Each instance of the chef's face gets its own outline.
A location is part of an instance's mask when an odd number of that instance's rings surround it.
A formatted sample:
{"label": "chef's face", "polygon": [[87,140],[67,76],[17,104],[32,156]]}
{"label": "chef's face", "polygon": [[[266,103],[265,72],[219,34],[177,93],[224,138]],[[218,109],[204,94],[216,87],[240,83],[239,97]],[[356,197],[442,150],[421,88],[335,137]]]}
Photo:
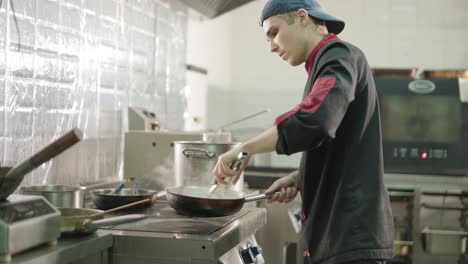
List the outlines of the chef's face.
{"label": "chef's face", "polygon": [[270,46],[270,51],[279,55],[283,60],[287,61],[290,65],[295,66],[299,65],[305,62],[307,58],[307,46],[306,35],[307,37],[306,26],[308,21],[303,22],[304,16],[308,18],[307,12],[306,13],[292,12],[289,17],[285,14],[272,16],[266,19],[263,23],[263,28]]}

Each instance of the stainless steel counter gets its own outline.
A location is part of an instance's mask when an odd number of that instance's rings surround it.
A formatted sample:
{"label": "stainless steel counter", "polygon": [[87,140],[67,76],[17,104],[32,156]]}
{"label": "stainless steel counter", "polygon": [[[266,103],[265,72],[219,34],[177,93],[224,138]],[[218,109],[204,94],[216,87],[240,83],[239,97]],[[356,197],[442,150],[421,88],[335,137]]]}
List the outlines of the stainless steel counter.
{"label": "stainless steel counter", "polygon": [[403,174],[399,174],[385,173],[384,178],[385,186],[390,189],[422,190],[423,191],[448,191],[459,192],[468,190],[468,177],[464,176],[436,175]]}
{"label": "stainless steel counter", "polygon": [[[149,219],[135,223],[125,224],[118,231],[117,227],[99,230],[113,235],[114,241],[112,263],[130,263],[134,264],[141,263],[209,263],[217,263],[220,258],[232,249],[238,254],[239,250],[235,248],[243,241],[248,240],[253,243],[252,238],[253,234],[260,229],[266,224],[266,210],[263,208],[253,208],[245,207],[240,213],[242,216],[213,232],[208,234],[195,234],[171,233],[147,230],[146,232],[139,230],[138,226],[155,220]],[[238,263],[226,261],[225,263]],[[165,221],[175,221],[169,219]]]}
{"label": "stainless steel counter", "polygon": [[35,248],[13,256],[11,263],[32,264],[50,264],[54,263],[63,264],[75,264],[79,263],[94,264],[107,264],[109,261],[109,250],[113,244],[113,240],[112,235],[98,230],[94,235],[78,238],[59,239],[56,245],[46,245]]}

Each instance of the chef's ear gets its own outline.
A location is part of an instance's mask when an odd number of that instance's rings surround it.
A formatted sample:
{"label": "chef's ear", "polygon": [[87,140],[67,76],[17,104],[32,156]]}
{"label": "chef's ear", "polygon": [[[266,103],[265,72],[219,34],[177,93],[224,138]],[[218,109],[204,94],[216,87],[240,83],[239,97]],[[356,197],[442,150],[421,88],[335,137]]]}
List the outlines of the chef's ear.
{"label": "chef's ear", "polygon": [[297,9],[296,13],[298,17],[299,21],[301,25],[307,25],[307,22],[308,24],[310,18],[309,17],[308,12],[304,9],[302,8],[298,10]]}

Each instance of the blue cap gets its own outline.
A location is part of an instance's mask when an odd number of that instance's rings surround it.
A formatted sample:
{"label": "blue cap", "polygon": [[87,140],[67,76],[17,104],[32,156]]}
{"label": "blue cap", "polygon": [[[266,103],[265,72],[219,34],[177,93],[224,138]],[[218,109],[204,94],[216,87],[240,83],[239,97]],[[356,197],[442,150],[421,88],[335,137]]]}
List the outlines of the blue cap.
{"label": "blue cap", "polygon": [[326,13],[319,4],[317,0],[269,0],[264,7],[260,19],[260,23],[263,27],[264,20],[272,16],[292,11],[296,11],[302,8],[306,10],[310,16],[323,20],[324,20],[328,31],[336,35],[340,33],[344,28],[345,22]]}

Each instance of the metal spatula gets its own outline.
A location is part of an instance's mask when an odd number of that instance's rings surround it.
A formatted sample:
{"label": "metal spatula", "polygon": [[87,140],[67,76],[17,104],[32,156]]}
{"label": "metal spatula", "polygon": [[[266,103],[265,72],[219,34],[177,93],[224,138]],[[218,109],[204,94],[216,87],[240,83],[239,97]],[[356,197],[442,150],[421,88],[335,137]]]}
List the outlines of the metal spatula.
{"label": "metal spatula", "polygon": [[[248,153],[246,152],[240,152],[236,160],[229,164],[229,167],[233,170],[238,170],[242,164],[246,159],[248,155]],[[208,195],[209,196],[214,193],[220,184],[215,184],[211,186],[209,190]],[[232,180],[236,177],[229,177],[228,182],[227,180],[226,187],[224,188],[228,188],[231,184]]]}

